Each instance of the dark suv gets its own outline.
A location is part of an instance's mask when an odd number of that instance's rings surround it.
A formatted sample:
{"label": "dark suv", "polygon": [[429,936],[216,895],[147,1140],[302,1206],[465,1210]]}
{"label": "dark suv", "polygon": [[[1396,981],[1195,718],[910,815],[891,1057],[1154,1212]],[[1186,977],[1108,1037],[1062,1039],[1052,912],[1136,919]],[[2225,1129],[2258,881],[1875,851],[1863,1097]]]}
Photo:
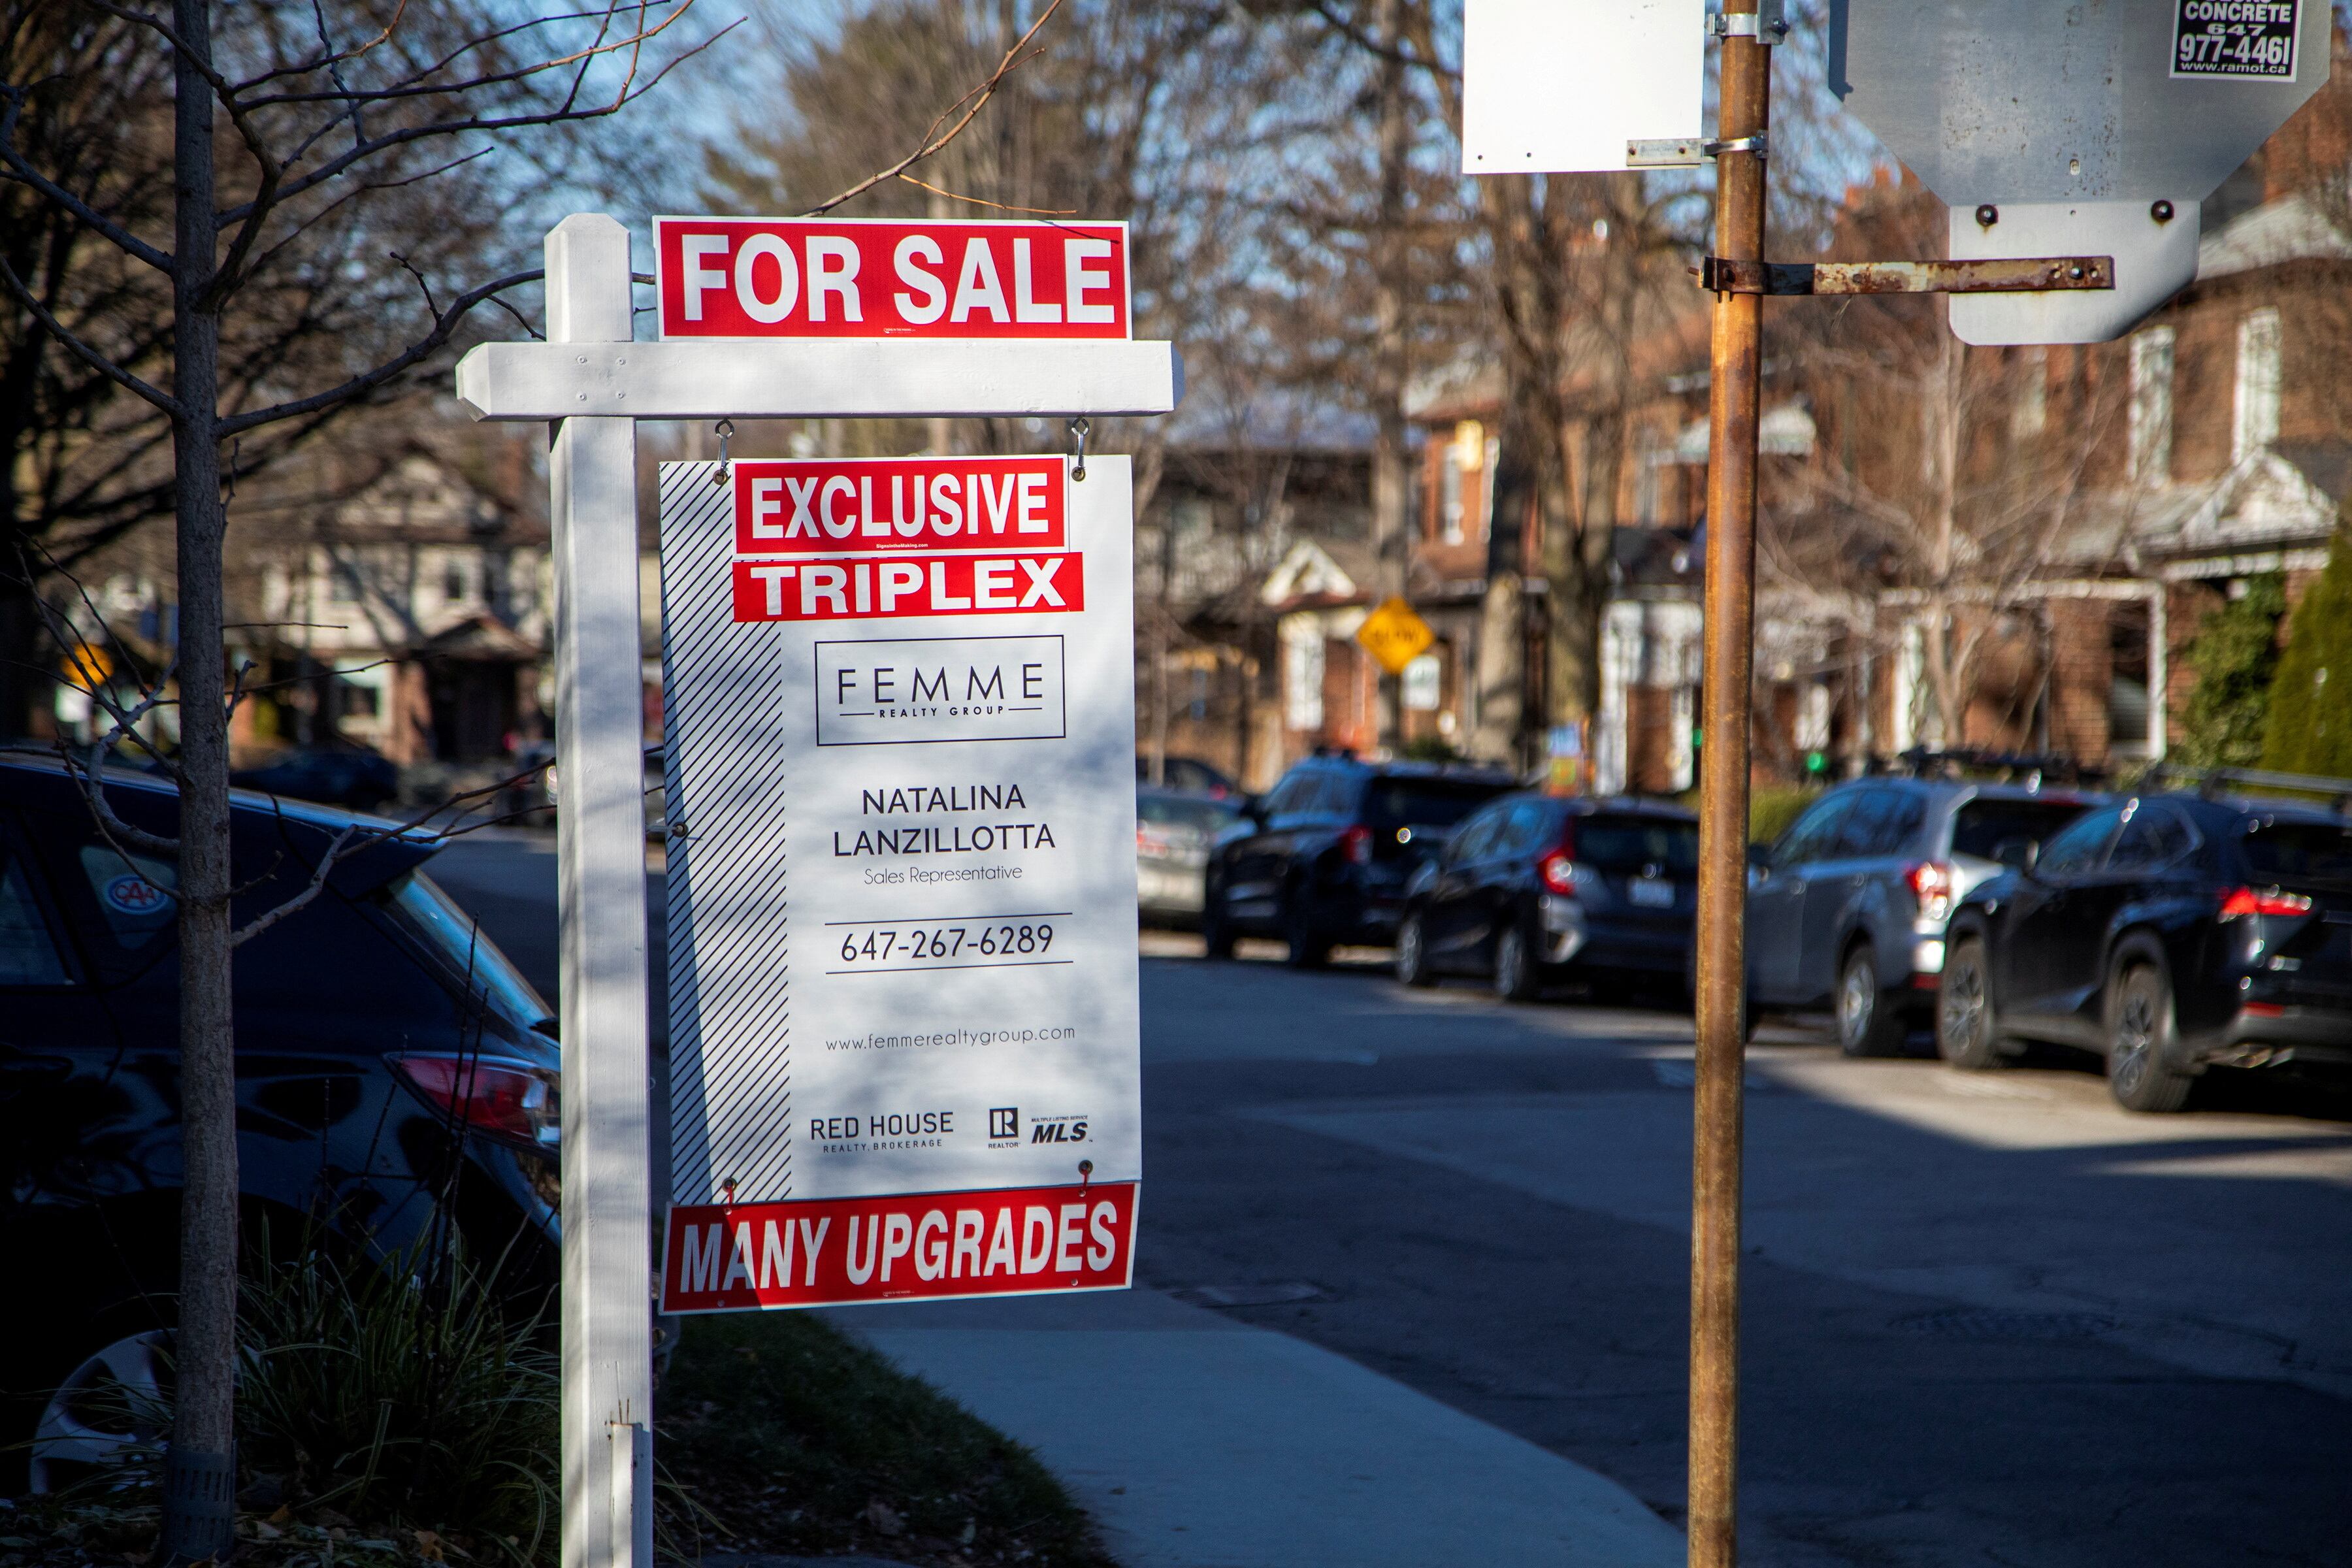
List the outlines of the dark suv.
{"label": "dark suv", "polygon": [[1396,940],[1395,972],[1408,984],[1429,984],[1442,973],[1486,974],[1507,1001],[1532,1001],[1549,980],[1578,973],[1606,985],[1648,978],[1679,984],[1690,962],[1698,852],[1696,818],[1680,807],[1628,799],[1555,796],[1523,792],[1504,796],[1464,821],[1442,853],[1422,868],[1408,887],[1406,912]]}
{"label": "dark suv", "polygon": [[2035,1039],[2101,1052],[2113,1096],[2128,1110],[2168,1112],[2184,1105],[2193,1079],[2211,1066],[2263,1067],[2288,1062],[2352,1065],[2352,823],[2306,807],[2173,795],[2136,798],[2089,814],[2051,839],[2032,864],[1979,886],[1954,913],[1938,1017],[1938,1047],[1948,1061],[1970,1069],[1996,1065],[2012,1037]]}
{"label": "dark suv", "polygon": [[1299,763],[1216,841],[1207,869],[1202,925],[1210,957],[1229,957],[1239,935],[1272,935],[1288,942],[1293,965],[1319,965],[1335,944],[1388,944],[1395,936],[1409,878],[1463,818],[1517,783],[1507,773],[1445,764],[1361,762],[1348,756],[1318,756]]}
{"label": "dark suv", "polygon": [[[109,1386],[163,1377],[178,1270],[180,1187],[177,876],[171,862],[124,852],[98,834],[79,786],[56,762],[23,754],[0,760],[0,1256],[18,1262],[18,1287],[0,1293],[1,1496],[23,1479],[47,1489],[108,1458],[124,1439],[95,1414],[123,1407]],[[321,1223],[363,1257],[398,1254],[443,1215],[510,1289],[540,1300],[556,1281],[557,1054],[548,1006],[421,869],[434,847],[391,837],[340,861],[320,896],[236,950],[233,995],[243,1234],[247,1246],[293,1247]],[[299,892],[350,813],[239,794],[232,808],[232,876],[239,923]],[[126,773],[108,775],[111,808],[136,827],[169,836],[179,815],[174,791],[154,776]]]}
{"label": "dark suv", "polygon": [[1872,777],[1834,787],[1809,807],[1769,849],[1754,855],[1747,908],[1750,1001],[1764,1010],[1833,1007],[1838,1044],[1848,1056],[1881,1055],[1899,1048],[1912,1022],[1930,1013],[1945,958],[1945,927],[1955,906],[1973,887],[2032,854],[2042,840],[2081,815],[2090,801],[2077,794],[1964,781]]}

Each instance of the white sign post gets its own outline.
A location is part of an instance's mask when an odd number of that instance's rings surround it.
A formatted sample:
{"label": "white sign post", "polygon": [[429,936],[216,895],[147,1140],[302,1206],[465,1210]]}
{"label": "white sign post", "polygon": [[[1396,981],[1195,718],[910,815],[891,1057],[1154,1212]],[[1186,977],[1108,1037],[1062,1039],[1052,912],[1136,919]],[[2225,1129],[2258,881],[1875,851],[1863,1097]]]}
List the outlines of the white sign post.
{"label": "white sign post", "polygon": [[[877,287],[925,296],[905,271],[931,275],[977,337],[1003,325],[1003,341],[633,342],[630,246],[626,229],[607,216],[569,216],[546,239],[548,342],[481,345],[457,365],[457,395],[473,417],[550,423],[558,744],[565,795],[559,816],[563,1082],[563,1568],[651,1568],[650,1332],[653,1297],[636,520],[632,418],[1135,415],[1168,413],[1181,395],[1181,374],[1171,345],[1127,341],[1123,253],[1114,301],[1095,234],[1041,225],[992,227],[975,258],[965,225],[933,240],[942,259],[956,246],[955,271],[938,273],[916,234],[894,239],[891,276],[858,276],[865,253],[839,224],[793,231],[806,242],[794,258],[836,325],[851,311],[878,316]],[[772,254],[741,268],[759,310],[774,309],[782,267]],[[1092,310],[1113,307],[1117,339],[1069,342],[1042,328],[1096,330]]]}

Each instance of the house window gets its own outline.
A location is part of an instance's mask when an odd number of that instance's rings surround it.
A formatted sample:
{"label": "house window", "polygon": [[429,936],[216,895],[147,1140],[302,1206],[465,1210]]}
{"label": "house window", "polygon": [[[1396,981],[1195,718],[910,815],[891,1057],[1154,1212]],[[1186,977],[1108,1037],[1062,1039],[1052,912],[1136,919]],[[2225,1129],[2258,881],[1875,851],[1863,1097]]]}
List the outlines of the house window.
{"label": "house window", "polygon": [[1323,689],[1325,668],[1324,635],[1320,624],[1311,616],[1286,619],[1279,629],[1284,657],[1284,696],[1286,726],[1293,731],[1318,731],[1324,722]]}
{"label": "house window", "polygon": [[2129,477],[2134,483],[2160,484],[2168,482],[2172,441],[2175,333],[2171,327],[2159,326],[2148,329],[2132,338],[2130,363],[2130,399],[2128,414]]}
{"label": "house window", "polygon": [[1438,505],[1441,540],[1446,543],[1459,543],[1464,540],[1463,521],[1464,512],[1463,477],[1456,448],[1449,447],[1444,454],[1440,468]]}
{"label": "house window", "polygon": [[356,563],[338,557],[331,552],[325,555],[325,572],[329,602],[333,605],[347,605],[358,603]]}
{"label": "house window", "polygon": [[2282,385],[2281,364],[2281,320],[2277,308],[2266,307],[2253,310],[2241,321],[2238,332],[2232,455],[2233,462],[2270,445],[2278,437]]}
{"label": "house window", "polygon": [[460,557],[452,556],[445,562],[443,572],[443,595],[447,603],[463,604],[471,598],[471,583],[466,562]]}
{"label": "house window", "polygon": [[2042,434],[2047,421],[2047,350],[2039,346],[2026,349],[2020,357],[2016,395],[2011,412],[2011,437],[2021,441]]}

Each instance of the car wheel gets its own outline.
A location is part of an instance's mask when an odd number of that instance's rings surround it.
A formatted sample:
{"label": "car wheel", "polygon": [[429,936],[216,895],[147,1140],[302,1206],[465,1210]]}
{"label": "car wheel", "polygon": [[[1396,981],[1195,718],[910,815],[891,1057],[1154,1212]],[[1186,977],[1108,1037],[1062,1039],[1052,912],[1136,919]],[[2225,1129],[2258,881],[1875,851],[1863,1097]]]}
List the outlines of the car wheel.
{"label": "car wheel", "polygon": [[1541,984],[1524,934],[1517,922],[1507,923],[1497,938],[1494,967],[1494,987],[1497,995],[1507,1002],[1523,1003],[1536,1000]]}
{"label": "car wheel", "polygon": [[1213,960],[1229,960],[1234,956],[1236,935],[1219,892],[1212,890],[1204,900],[1201,928],[1206,957]]}
{"label": "car wheel", "polygon": [[145,1452],[152,1455],[165,1441],[170,1428],[173,1378],[170,1361],[172,1335],[168,1330],[150,1330],[118,1340],[89,1355],[66,1374],[39,1414],[28,1452],[28,1487],[35,1494],[62,1491],[99,1471]]}
{"label": "car wheel", "polygon": [[1395,943],[1394,959],[1396,977],[1408,986],[1425,987],[1433,984],[1434,978],[1428,963],[1423,917],[1419,910],[1408,912],[1401,924]]}
{"label": "car wheel", "polygon": [[1852,948],[1841,970],[1835,1002],[1836,1036],[1842,1053],[1852,1058],[1891,1055],[1902,1045],[1906,1032],[1902,1017],[1882,992],[1877,980],[1874,949],[1865,942]]}
{"label": "car wheel", "polygon": [[1316,932],[1311,897],[1302,889],[1294,889],[1284,902],[1284,930],[1288,947],[1287,963],[1292,967],[1305,969],[1320,968],[1328,961],[1329,943]]}
{"label": "car wheel", "polygon": [[1974,1071],[1996,1068],[2004,1057],[2003,1039],[1998,1033],[1985,943],[1972,937],[1957,943],[1947,959],[1939,986],[1937,1019],[1937,1054],[1953,1068]]}
{"label": "car wheel", "polygon": [[2175,1112],[2185,1105],[2193,1079],[2174,1068],[2167,1058],[2176,1033],[2173,1000],[2168,984],[2160,968],[2144,962],[2127,968],[2111,989],[2108,1011],[2109,1044],[2106,1068],[2109,1090],[2117,1102],[2130,1110],[2151,1113]]}

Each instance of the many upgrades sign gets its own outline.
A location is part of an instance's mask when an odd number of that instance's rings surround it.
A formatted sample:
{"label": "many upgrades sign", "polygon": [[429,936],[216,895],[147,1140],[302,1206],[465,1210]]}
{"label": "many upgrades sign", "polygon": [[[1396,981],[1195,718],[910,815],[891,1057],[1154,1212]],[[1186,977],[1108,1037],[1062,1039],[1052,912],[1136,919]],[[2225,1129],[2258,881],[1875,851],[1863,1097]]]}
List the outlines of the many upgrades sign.
{"label": "many upgrades sign", "polygon": [[677,1312],[1120,1287],[1129,1282],[1139,1164],[1129,465],[1123,457],[1093,458],[1082,482],[1055,457],[668,463],[662,477],[674,1201],[664,1262],[664,1310]]}

